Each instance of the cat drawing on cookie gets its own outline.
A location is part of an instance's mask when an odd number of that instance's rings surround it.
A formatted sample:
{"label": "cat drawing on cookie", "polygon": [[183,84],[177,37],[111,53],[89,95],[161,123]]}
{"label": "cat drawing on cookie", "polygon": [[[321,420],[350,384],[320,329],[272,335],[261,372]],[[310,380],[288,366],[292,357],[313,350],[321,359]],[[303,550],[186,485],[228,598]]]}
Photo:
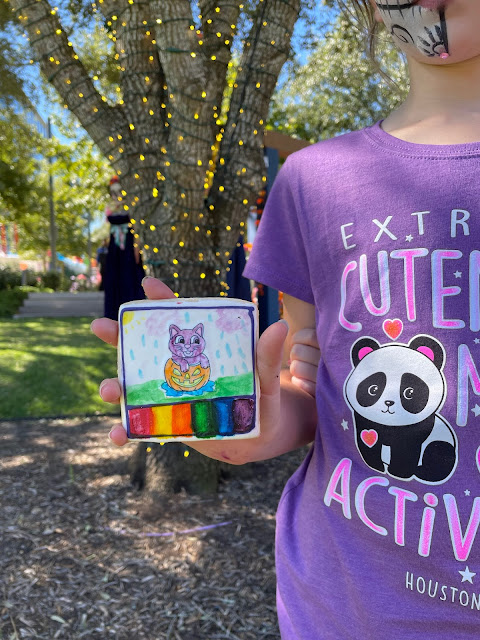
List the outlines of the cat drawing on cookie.
{"label": "cat drawing on cookie", "polygon": [[172,323],[169,328],[170,336],[169,345],[169,349],[172,354],[171,358],[180,368],[183,373],[187,372],[192,365],[199,365],[205,369],[210,366],[209,360],[203,352],[205,348],[206,342],[203,336],[204,330],[203,324],[199,323],[192,329],[181,329]]}

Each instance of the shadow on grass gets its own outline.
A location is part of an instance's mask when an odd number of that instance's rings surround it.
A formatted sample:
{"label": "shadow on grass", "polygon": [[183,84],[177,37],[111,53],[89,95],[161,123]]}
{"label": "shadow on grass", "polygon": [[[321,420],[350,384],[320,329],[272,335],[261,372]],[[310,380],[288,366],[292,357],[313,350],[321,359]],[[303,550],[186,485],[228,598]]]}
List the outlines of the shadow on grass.
{"label": "shadow on grass", "polygon": [[49,319],[5,321],[0,322],[0,419],[40,416],[78,415],[100,413],[112,413],[112,407],[102,402],[98,395],[98,385],[104,377],[116,376],[116,351],[99,340],[90,332],[90,320],[82,318],[65,319]]}

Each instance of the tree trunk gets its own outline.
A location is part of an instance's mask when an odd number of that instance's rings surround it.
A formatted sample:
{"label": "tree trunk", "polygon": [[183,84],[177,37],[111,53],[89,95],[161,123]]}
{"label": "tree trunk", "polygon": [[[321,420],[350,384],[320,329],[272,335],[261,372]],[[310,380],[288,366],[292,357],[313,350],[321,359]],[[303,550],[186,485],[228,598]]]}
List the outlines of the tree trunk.
{"label": "tree trunk", "polygon": [[[266,179],[263,152],[263,132],[271,97],[282,67],[289,54],[292,31],[299,14],[301,0],[261,0],[248,6],[253,11],[243,18],[250,32],[237,36],[244,5],[225,0],[199,0],[200,15],[193,17],[191,0],[104,0],[98,4],[115,49],[115,59],[121,74],[117,102],[113,103],[101,94],[73,47],[57,11],[48,0],[10,0],[44,75],[111,164],[121,182],[123,208],[131,217],[131,230],[148,272],[162,279],[180,297],[228,296],[226,273],[239,235],[243,232],[248,213]],[[140,446],[132,461],[134,482],[138,485],[175,490],[183,487],[196,491],[217,488],[219,466],[191,451],[186,458],[184,445],[171,443],[163,447],[151,445],[151,452]],[[236,37],[244,46],[237,66],[232,59],[232,42]],[[236,69],[233,82],[227,70]],[[228,106],[221,107],[230,94]]]}
{"label": "tree trunk", "polygon": [[202,495],[217,492],[220,473],[220,463],[204,456],[180,443],[169,443],[163,446],[155,443],[137,444],[137,449],[130,459],[129,464],[132,484],[139,489],[144,489],[158,493],[178,493],[184,488],[188,493]]}

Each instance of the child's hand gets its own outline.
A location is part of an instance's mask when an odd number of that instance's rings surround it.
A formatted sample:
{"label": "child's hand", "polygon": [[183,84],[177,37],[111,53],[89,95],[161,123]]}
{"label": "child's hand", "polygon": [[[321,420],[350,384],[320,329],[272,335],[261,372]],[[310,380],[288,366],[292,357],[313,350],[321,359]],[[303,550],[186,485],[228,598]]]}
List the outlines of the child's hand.
{"label": "child's hand", "polygon": [[306,328],[295,333],[292,337],[292,344],[290,352],[289,369],[292,377],[291,379],[292,383],[307,392],[313,397],[315,397],[317,373],[320,356],[320,351],[315,330]]}
{"label": "child's hand", "polygon": [[[280,375],[282,359],[282,351],[288,329],[287,322],[281,321],[272,325],[264,332],[257,345],[257,363],[261,392],[260,397],[261,433],[260,438],[225,441],[214,440],[203,442],[195,441],[187,444],[209,457],[237,464],[266,458],[279,454],[272,445],[281,422],[280,395]],[[118,339],[118,323],[110,319],[100,318],[92,322],[91,328],[94,334],[105,342],[116,346]],[[165,284],[154,278],[145,278],[142,284],[148,299],[164,299],[173,298],[174,294]],[[118,404],[122,393],[121,387],[117,378],[103,380],[100,386],[100,395],[105,402]],[[122,446],[128,442],[126,431],[122,425],[116,425],[108,435],[114,444]]]}
{"label": "child's hand", "polygon": [[[118,322],[107,318],[100,318],[93,321],[91,325],[92,332],[103,341],[117,347],[118,337]],[[147,277],[143,280],[142,284],[146,294],[149,299],[167,299],[175,297],[170,288],[160,281],[154,278]],[[106,402],[114,404],[119,404],[122,392],[118,378],[104,379],[100,385],[99,392],[102,399]],[[117,425],[111,429],[109,436],[113,443],[119,446],[125,445],[128,441],[126,432],[122,425]]]}

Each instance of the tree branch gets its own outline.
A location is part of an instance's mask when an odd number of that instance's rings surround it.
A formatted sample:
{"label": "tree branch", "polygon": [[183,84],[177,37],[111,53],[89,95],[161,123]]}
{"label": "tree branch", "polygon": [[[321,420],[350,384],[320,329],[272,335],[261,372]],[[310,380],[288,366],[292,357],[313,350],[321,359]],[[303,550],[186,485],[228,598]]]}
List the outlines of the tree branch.
{"label": "tree branch", "polygon": [[[289,54],[292,31],[300,10],[300,0],[264,0],[258,6],[250,32],[246,41],[231,100],[228,117],[218,156],[225,163],[218,165],[209,199],[214,203],[215,209],[224,211],[226,215],[220,228],[218,242],[219,246],[230,243],[233,247],[237,238],[232,236],[227,227],[232,226],[231,232],[237,234],[239,228],[233,225],[239,218],[239,208],[243,202],[251,203],[258,193],[262,185],[261,178],[265,171],[263,156],[263,140],[264,124],[268,115],[269,104],[281,70]],[[231,206],[225,206],[225,201],[229,201]]]}
{"label": "tree branch", "polygon": [[122,116],[117,109],[108,105],[98,92],[68,39],[58,18],[56,9],[52,9],[47,0],[11,0],[13,6],[16,10],[18,18],[27,31],[32,49],[46,78],[55,88],[67,107],[72,111],[101,150],[106,156],[111,155],[114,146],[108,137],[112,122]]}

